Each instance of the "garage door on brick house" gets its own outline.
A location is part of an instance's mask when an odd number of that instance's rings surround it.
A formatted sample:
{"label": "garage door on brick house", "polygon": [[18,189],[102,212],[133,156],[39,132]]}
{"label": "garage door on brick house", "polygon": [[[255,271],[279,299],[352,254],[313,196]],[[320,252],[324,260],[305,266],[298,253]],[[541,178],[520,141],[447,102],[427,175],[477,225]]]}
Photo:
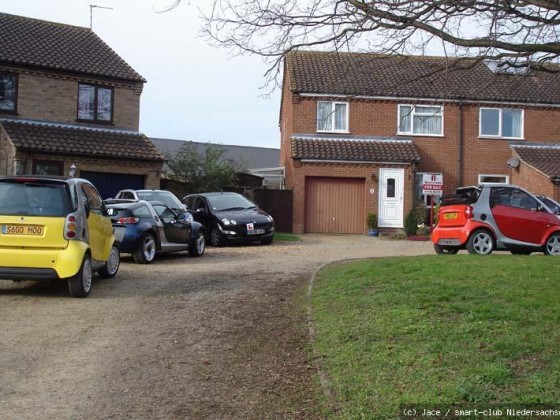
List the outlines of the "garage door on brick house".
{"label": "garage door on brick house", "polygon": [[117,192],[123,189],[144,189],[145,185],[145,176],[128,174],[108,173],[85,171],[81,171],[79,176],[88,180],[94,184],[104,199],[116,197],[115,196]]}
{"label": "garage door on brick house", "polygon": [[362,234],[364,230],[365,210],[365,178],[306,177],[305,186],[305,233],[343,233]]}

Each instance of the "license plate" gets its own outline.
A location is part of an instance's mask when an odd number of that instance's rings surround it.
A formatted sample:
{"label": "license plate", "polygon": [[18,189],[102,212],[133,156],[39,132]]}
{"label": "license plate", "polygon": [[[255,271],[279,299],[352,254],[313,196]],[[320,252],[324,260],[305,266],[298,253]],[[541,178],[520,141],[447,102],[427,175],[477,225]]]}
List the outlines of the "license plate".
{"label": "license plate", "polygon": [[248,235],[262,234],[266,233],[264,229],[255,229],[253,223],[248,223],[246,226]]}
{"label": "license plate", "polygon": [[35,225],[11,225],[3,224],[2,227],[2,234],[7,235],[23,235],[42,236],[44,232],[44,227]]}
{"label": "license plate", "polygon": [[454,212],[456,213],[445,213],[444,215],[444,219],[446,220],[457,219],[458,215],[458,213]]}

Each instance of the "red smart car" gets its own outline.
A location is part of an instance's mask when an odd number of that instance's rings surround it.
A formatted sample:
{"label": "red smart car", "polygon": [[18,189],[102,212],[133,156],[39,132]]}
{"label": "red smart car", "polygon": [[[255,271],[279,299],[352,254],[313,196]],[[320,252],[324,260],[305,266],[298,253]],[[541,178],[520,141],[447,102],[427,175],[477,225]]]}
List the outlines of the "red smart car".
{"label": "red smart car", "polygon": [[494,250],[507,250],[514,254],[529,254],[536,251],[543,252],[548,255],[560,255],[560,218],[541,200],[527,191],[517,186],[500,184],[485,184],[478,187],[466,187],[458,189],[455,195],[443,196],[439,213],[438,224],[432,234],[432,241],[437,254],[455,254],[461,249],[467,249],[470,254],[488,255]]}

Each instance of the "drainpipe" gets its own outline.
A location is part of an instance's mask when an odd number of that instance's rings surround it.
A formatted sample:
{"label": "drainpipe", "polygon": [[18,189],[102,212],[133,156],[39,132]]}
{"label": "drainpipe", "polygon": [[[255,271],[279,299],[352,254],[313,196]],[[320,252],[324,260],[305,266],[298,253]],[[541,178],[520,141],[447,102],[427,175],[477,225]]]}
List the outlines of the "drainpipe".
{"label": "drainpipe", "polygon": [[463,140],[464,142],[463,135],[464,135],[463,130],[463,102],[459,102],[459,106],[458,125],[459,129],[458,136],[458,150],[457,173],[457,177],[458,187],[463,186]]}

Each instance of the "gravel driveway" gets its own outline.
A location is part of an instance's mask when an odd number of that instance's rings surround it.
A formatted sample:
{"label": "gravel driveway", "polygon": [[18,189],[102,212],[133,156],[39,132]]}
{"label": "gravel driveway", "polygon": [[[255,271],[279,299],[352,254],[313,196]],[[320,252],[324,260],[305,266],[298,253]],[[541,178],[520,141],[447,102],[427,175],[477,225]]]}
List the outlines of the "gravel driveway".
{"label": "gravel driveway", "polygon": [[152,265],[135,265],[130,258],[124,258],[116,279],[94,279],[92,294],[86,299],[68,298],[65,286],[30,282],[18,283],[0,282],[0,417],[10,419],[144,418],[148,419],[306,417],[318,417],[315,396],[319,394],[316,375],[308,356],[308,335],[300,303],[313,272],[324,263],[342,259],[406,255],[433,254],[431,242],[398,241],[360,236],[303,235],[303,242],[207,249],[203,258],[193,259],[182,253],[159,257]]}

